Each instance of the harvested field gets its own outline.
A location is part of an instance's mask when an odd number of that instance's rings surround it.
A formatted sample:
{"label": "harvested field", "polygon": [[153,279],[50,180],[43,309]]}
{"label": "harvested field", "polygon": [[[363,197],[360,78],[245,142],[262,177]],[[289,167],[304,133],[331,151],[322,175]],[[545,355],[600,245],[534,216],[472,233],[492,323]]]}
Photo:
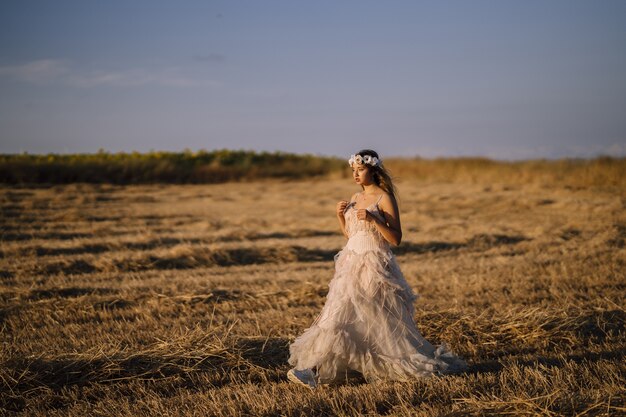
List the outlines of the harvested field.
{"label": "harvested field", "polygon": [[622,188],[574,187],[556,183],[399,181],[403,243],[394,250],[406,279],[418,295],[415,318],[424,337],[436,343],[446,342],[471,365],[467,374],[410,381],[367,384],[357,378],[348,385],[310,390],[286,382],[288,344],[311,323],[324,304],[328,284],[333,274],[333,256],[345,243],[334,214],[335,203],[359,190],[348,178],[310,181],[265,181],[203,185],[138,185],[126,186],[74,184],[32,188],[1,186],[0,197],[2,231],[0,252],[1,406],[6,414],[42,415],[414,415],[418,416],[503,414],[524,415],[626,415],[626,193]]}

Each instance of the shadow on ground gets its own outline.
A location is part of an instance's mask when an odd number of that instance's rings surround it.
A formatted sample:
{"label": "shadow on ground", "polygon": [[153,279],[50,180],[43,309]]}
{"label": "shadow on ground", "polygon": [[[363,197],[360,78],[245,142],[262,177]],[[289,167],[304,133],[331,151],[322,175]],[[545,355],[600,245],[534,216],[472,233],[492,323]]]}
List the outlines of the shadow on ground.
{"label": "shadow on ground", "polygon": [[[536,367],[540,365],[560,368],[564,367],[567,363],[572,361],[579,364],[585,362],[595,362],[603,360],[621,360],[626,354],[626,349],[618,349],[610,351],[588,352],[573,354],[553,356],[540,355],[529,359],[520,359],[510,358],[509,363],[522,367]],[[470,365],[468,372],[473,374],[490,373],[498,373],[507,366],[501,360],[489,360]],[[524,355],[526,358],[530,355]]]}

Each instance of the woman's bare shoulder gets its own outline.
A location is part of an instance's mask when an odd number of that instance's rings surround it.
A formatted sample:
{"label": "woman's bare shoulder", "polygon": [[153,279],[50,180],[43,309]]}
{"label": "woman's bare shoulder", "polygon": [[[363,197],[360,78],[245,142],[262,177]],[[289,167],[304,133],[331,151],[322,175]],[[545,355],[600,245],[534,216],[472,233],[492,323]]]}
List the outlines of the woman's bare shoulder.
{"label": "woman's bare shoulder", "polygon": [[380,199],[379,206],[383,209],[388,212],[393,212],[397,210],[398,208],[396,200],[394,195],[390,193],[384,191]]}
{"label": "woman's bare shoulder", "polygon": [[391,204],[395,203],[396,199],[395,198],[391,193],[384,191],[382,193],[381,199],[380,197],[381,202],[386,202]]}

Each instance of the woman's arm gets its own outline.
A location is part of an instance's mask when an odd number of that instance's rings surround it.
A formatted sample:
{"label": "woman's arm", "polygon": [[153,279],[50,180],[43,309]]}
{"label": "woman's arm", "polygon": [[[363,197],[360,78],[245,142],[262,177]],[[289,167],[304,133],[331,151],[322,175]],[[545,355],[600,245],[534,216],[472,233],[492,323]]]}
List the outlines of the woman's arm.
{"label": "woman's arm", "polygon": [[388,242],[396,246],[400,244],[402,237],[402,232],[399,212],[396,200],[388,194],[386,193],[381,199],[378,206],[385,220],[384,222],[377,217],[368,212],[366,220],[374,222],[377,229]]}
{"label": "woman's arm", "polygon": [[[337,216],[338,219],[340,224],[340,228],[343,234],[346,238],[349,238],[348,234],[345,227],[345,217],[341,214],[338,213]],[[345,208],[345,204],[343,207]]]}
{"label": "woman's arm", "polygon": [[345,218],[344,214],[346,206],[351,202],[354,201],[356,194],[351,197],[351,198],[350,202],[343,200],[337,203],[336,209],[336,213],[338,220],[339,221],[341,230],[343,234],[346,238],[349,238],[345,225]]}

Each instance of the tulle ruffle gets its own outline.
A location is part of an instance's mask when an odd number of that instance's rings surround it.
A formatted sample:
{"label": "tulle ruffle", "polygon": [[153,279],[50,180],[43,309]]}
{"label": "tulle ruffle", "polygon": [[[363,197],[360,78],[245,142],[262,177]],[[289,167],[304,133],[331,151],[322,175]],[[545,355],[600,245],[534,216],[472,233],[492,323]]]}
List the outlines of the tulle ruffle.
{"label": "tulle ruffle", "polygon": [[370,250],[360,253],[347,247],[335,255],[335,274],[329,285],[329,290],[324,307],[311,326],[290,345],[289,363],[297,369],[316,368],[320,383],[328,383],[341,379],[348,370],[358,371],[369,381],[385,379],[401,380],[441,373],[459,372],[466,368],[465,362],[454,355],[445,344],[436,347],[425,340],[418,330],[413,319],[414,312],[413,301],[417,298],[401,273],[393,253],[389,250]]}

